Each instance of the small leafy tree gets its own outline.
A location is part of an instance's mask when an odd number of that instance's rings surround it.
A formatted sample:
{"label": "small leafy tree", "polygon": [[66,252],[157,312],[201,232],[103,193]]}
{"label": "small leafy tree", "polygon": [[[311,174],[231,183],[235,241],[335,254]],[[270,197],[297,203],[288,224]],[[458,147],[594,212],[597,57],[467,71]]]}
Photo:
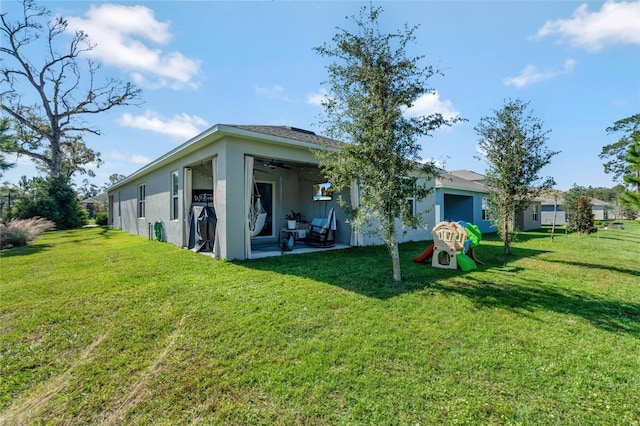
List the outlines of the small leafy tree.
{"label": "small leafy tree", "polygon": [[575,213],[570,216],[569,224],[572,228],[576,229],[579,235],[592,233],[596,231],[594,224],[594,215],[592,211],[591,199],[584,196],[578,196],[575,201]]}
{"label": "small leafy tree", "polygon": [[568,215],[573,215],[577,212],[578,208],[578,199],[581,197],[587,198],[591,198],[589,194],[589,190],[583,186],[580,186],[574,183],[574,184],[569,190],[564,193],[563,200],[563,208]]}
{"label": "small leafy tree", "polygon": [[434,92],[425,85],[427,80],[438,71],[429,66],[422,68],[418,65],[423,57],[408,57],[406,53],[407,44],[415,41],[415,27],[389,34],[382,34],[379,29],[380,8],[362,7],[359,16],[351,16],[357,27],[355,33],[343,28],[334,36],[332,47],[326,44],[313,50],[336,61],[328,67],[330,96],[322,102],[326,116],[323,121],[328,135],[347,143],[338,151],[318,152],[321,168],[336,189],[347,189],[356,181],[361,191],[361,204],[351,211],[353,215],[352,226],[359,232],[370,229],[385,242],[392,259],[394,281],[401,281],[396,219],[400,219],[403,225],[417,226],[421,218],[409,211],[407,197],[423,199],[432,189],[418,180],[419,171],[427,178],[435,176],[436,168],[431,164],[420,165],[418,137],[429,133],[443,125],[449,125],[458,120],[445,120],[441,114],[408,118],[404,114],[420,96]]}
{"label": "small leafy tree", "polygon": [[64,176],[56,176],[45,179],[41,178],[34,178],[29,182],[29,186],[26,194],[21,197],[16,204],[15,217],[19,219],[27,219],[35,217],[41,217],[53,221],[56,225],[57,229],[71,229],[81,227],[87,223],[87,211],[81,206],[76,193],[68,182]]}
{"label": "small leafy tree", "polygon": [[487,163],[485,182],[489,190],[488,203],[490,219],[504,242],[504,254],[511,255],[511,239],[515,229],[515,219],[517,214],[525,210],[533,199],[552,187],[555,182],[551,177],[543,178],[539,176],[540,170],[551,162],[552,157],[559,153],[546,149],[549,130],[544,130],[542,122],[533,116],[528,110],[529,103],[518,100],[510,100],[499,110],[494,110],[494,115],[481,118],[479,124],[474,128],[480,139],[478,150],[480,159]]}

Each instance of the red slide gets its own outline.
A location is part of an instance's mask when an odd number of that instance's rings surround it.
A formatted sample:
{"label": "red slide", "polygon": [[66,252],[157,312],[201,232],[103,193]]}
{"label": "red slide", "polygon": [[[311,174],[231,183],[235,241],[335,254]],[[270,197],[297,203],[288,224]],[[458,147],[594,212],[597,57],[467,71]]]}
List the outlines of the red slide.
{"label": "red slide", "polygon": [[434,244],[432,244],[419,256],[414,258],[413,261],[417,263],[420,263],[430,259],[433,254],[435,248]]}

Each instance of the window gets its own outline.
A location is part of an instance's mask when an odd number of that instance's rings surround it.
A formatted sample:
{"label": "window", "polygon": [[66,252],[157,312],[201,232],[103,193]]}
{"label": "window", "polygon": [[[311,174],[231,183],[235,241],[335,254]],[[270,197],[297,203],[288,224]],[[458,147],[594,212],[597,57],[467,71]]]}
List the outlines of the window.
{"label": "window", "polygon": [[171,193],[170,220],[178,220],[178,210],[179,212],[178,203],[178,171],[173,171],[171,174]]}
{"label": "window", "polygon": [[416,206],[415,197],[410,197],[412,198],[407,198],[407,200],[409,215],[412,216],[416,214]]}
{"label": "window", "polygon": [[145,184],[142,184],[138,186],[138,217],[140,218],[144,218],[145,216],[145,207],[146,189]]}
{"label": "window", "polygon": [[482,198],[482,220],[489,220],[488,215],[488,206],[487,202],[485,198]]}
{"label": "window", "polygon": [[536,205],[534,205],[533,208],[532,220],[535,222],[538,222],[538,206]]}

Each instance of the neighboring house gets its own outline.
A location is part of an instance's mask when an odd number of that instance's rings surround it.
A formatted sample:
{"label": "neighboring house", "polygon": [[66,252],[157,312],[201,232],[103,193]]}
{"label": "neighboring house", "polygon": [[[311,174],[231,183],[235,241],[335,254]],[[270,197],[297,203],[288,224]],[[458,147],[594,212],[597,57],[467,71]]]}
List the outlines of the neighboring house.
{"label": "neighboring house", "polygon": [[[547,225],[552,225],[554,222],[554,214],[555,216],[555,225],[566,225],[568,222],[570,214],[566,212],[563,206],[564,200],[562,197],[558,197],[557,203],[553,198],[545,197],[541,198],[542,220],[542,224]],[[598,199],[592,198],[591,201],[592,211],[595,220],[608,220],[611,208],[610,204]]]}
{"label": "neighboring house", "polygon": [[608,215],[611,208],[610,204],[604,201],[598,199],[592,198],[591,201],[592,211],[594,215],[594,220],[607,220],[609,219]]}
{"label": "neighboring house", "polygon": [[[164,240],[181,247],[188,247],[192,231],[198,227],[190,217],[193,206],[207,206],[215,208],[216,224],[214,240],[211,244],[215,257],[226,259],[251,259],[258,244],[278,244],[287,222],[285,216],[292,211],[300,214],[302,220],[309,221],[315,217],[325,217],[331,208],[335,208],[336,218],[335,242],[346,247],[381,243],[375,238],[352,233],[348,217],[338,203],[336,194],[322,201],[314,201],[314,186],[327,182],[319,168],[313,149],[339,149],[340,142],[317,135],[310,131],[284,126],[254,126],[218,124],[150,163],[109,188],[109,221],[114,227],[137,235],[153,237],[155,227],[160,224]],[[252,204],[252,195],[257,193],[267,214],[264,228],[256,235],[252,235],[248,219]],[[415,212],[427,211],[426,223],[434,227],[433,215],[434,195],[418,203],[410,199]],[[399,241],[431,239],[430,229],[426,227],[397,234]],[[354,185],[350,192],[341,194],[345,200],[357,206],[359,197],[358,188]]]}
{"label": "neighboring house", "polygon": [[104,192],[94,196],[81,201],[81,205],[86,209],[88,213],[90,218],[94,218],[97,213],[104,211],[106,211],[108,202],[108,193]]}
{"label": "neighboring house", "polygon": [[541,206],[542,200],[539,198],[534,198],[530,203],[528,207],[516,217],[515,225],[518,230],[525,231],[532,230],[541,228],[542,222],[541,212],[542,210]]}
{"label": "neighboring house", "polygon": [[[484,176],[476,172],[464,170],[446,172],[436,180],[436,224],[439,217],[443,220],[463,220],[477,225],[483,233],[496,232],[495,228],[488,220],[486,203],[485,199],[489,192],[484,183]],[[541,205],[540,200],[536,198],[530,204],[526,210],[518,215],[515,220],[515,227],[522,231],[537,229],[541,228]]]}
{"label": "neighboring house", "polygon": [[553,197],[541,197],[541,209],[542,225],[551,225],[555,223],[557,225],[565,225],[568,219],[567,214],[562,205],[563,201],[563,197],[558,197],[557,201]]}
{"label": "neighboring house", "polygon": [[484,177],[478,173],[462,170],[442,173],[436,180],[435,191],[436,195],[434,221],[434,226],[441,221],[464,221],[477,225],[482,233],[488,233],[496,231],[488,219],[485,200],[488,191],[483,182]]}

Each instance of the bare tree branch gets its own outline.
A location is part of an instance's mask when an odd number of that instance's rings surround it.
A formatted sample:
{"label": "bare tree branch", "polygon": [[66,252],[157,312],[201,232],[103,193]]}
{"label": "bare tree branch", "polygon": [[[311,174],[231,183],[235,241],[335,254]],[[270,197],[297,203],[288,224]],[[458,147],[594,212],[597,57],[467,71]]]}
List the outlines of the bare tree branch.
{"label": "bare tree branch", "polygon": [[[0,33],[3,38],[0,51],[13,60],[0,62],[0,80],[3,84],[1,110],[8,114],[29,138],[22,146],[22,154],[46,165],[50,175],[71,175],[74,171],[85,172],[84,166],[100,156],[85,145],[81,136],[86,133],[99,135],[100,131],[91,127],[83,117],[104,112],[118,106],[136,105],[141,91],[131,83],[109,78],[100,84],[95,80],[100,66],[89,59],[81,61],[83,55],[95,48],[84,31],[77,31],[72,35],[68,35],[68,24],[64,18],[58,17],[49,23],[50,12],[46,8],[37,6],[33,0],[23,0],[23,14],[19,20],[12,22],[6,13],[1,15]],[[48,54],[40,68],[30,62],[27,48],[44,40]],[[25,87],[30,88],[39,100],[37,104],[29,105],[24,102]],[[64,52],[59,52],[56,47],[65,37],[69,38]],[[68,167],[76,167],[69,172]],[[47,19],[46,26],[41,22]]]}

